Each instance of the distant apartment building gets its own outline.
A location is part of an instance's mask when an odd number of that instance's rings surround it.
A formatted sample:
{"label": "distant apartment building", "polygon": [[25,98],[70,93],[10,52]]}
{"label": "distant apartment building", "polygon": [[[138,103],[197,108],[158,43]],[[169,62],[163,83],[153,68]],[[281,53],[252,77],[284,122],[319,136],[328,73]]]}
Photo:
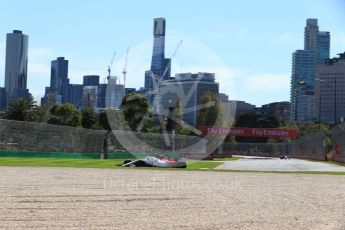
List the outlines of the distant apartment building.
{"label": "distant apartment building", "polygon": [[85,108],[91,108],[95,110],[97,110],[97,105],[98,97],[97,99],[98,93],[98,86],[83,86],[83,92],[82,103],[83,101],[82,107]]}
{"label": "distant apartment building", "polygon": [[283,121],[289,120],[290,110],[290,102],[286,101],[282,101],[284,102],[275,102],[263,105],[258,109],[259,113],[259,114],[266,115],[270,115],[275,116],[278,120]]}
{"label": "distant apartment building", "polygon": [[176,101],[179,100],[183,119],[183,121],[193,126],[197,125],[197,121],[199,112],[201,107],[203,106],[201,102],[202,96],[208,91],[215,94],[219,98],[219,84],[215,80],[215,73],[202,73],[200,72],[195,74],[189,73],[184,73],[176,74],[174,79],[162,81],[159,87],[160,98],[159,102],[161,115],[168,116],[169,112],[169,107],[176,107]]}
{"label": "distant apartment building", "polygon": [[7,102],[9,102],[13,99],[20,97],[27,99],[30,97],[29,90],[27,89],[28,55],[28,35],[23,34],[21,30],[13,30],[13,33],[8,33],[6,37],[6,49],[5,72],[5,87],[7,95]]}
{"label": "distant apartment building", "polygon": [[125,88],[125,95],[131,94],[132,93],[136,93],[136,91],[137,93],[136,88]]}
{"label": "distant apartment building", "polygon": [[58,57],[57,59],[51,62],[51,71],[50,86],[46,88],[44,97],[41,100],[41,104],[49,103],[54,104],[70,103],[80,109],[87,107],[90,107],[99,110],[106,108],[118,108],[121,103],[122,98],[125,94],[124,90],[124,86],[116,83],[116,77],[109,77],[108,83],[102,84],[99,83],[100,79],[100,75],[87,75],[83,76],[83,84],[71,84],[68,75],[68,61],[63,57]]}
{"label": "distant apartment building", "polygon": [[299,106],[297,107],[295,112],[297,117],[298,117],[298,122],[305,122],[313,120],[315,120],[315,112],[314,114],[316,104],[314,95],[310,95],[302,94],[296,96],[296,104],[297,102]]}
{"label": "distant apartment building", "polygon": [[105,103],[106,97],[107,85],[109,84],[105,83],[103,84],[99,84],[98,89],[97,106],[98,109],[100,110],[104,108],[106,108]]}
{"label": "distant apartment building", "polygon": [[84,76],[83,77],[83,85],[86,86],[99,86],[100,76],[98,75],[86,75]]}
{"label": "distant apartment building", "polygon": [[69,85],[65,85],[64,88],[63,93],[64,91],[63,98],[63,103],[68,103],[73,104],[76,108],[81,109],[83,105],[83,99],[82,101],[83,93],[83,85],[79,84],[67,84]]}
{"label": "distant apartment building", "polygon": [[344,53],[338,54],[339,58],[328,59],[325,64],[319,65],[316,69],[315,94],[316,105],[315,108],[315,112],[317,119],[326,122],[332,123],[336,123],[344,119],[345,115],[345,51]]}
{"label": "distant apartment building", "polygon": [[114,76],[109,78],[108,83],[106,88],[105,97],[105,107],[108,108],[114,108],[118,109],[121,105],[122,100],[125,95],[125,92],[124,85],[120,84],[117,84],[117,77]]}
{"label": "distant apartment building", "polygon": [[95,110],[97,110],[98,106],[99,85],[99,75],[86,75],[84,76],[83,77],[83,88],[82,107],[85,108],[91,108]]}
{"label": "distant apartment building", "polygon": [[41,99],[41,103],[39,104],[43,105],[47,105],[49,103],[55,104],[55,99],[54,99],[52,94],[50,94],[50,87],[45,87],[45,93],[43,97]]}
{"label": "distant apartment building", "polygon": [[229,96],[227,94],[223,93],[219,93],[219,96],[220,102],[227,102],[229,100]]}
{"label": "distant apartment building", "polygon": [[226,121],[228,125],[232,125],[236,116],[236,104],[238,103],[234,103],[230,101],[221,101],[221,106],[224,119],[226,119]]}
{"label": "distant apartment building", "polygon": [[224,109],[227,114],[231,114],[231,116],[235,116],[238,117],[239,115],[253,111],[255,111],[256,106],[252,104],[248,103],[244,101],[234,100],[230,100],[227,102],[223,102],[224,108],[226,109]]}
{"label": "distant apartment building", "polygon": [[330,50],[330,33],[328,32],[319,31],[318,23],[318,19],[307,19],[304,34],[304,49],[295,51],[292,56],[292,73],[291,78],[290,99],[291,103],[290,116],[291,119],[299,122],[302,121],[306,121],[315,119],[314,109],[313,107],[305,108],[305,106],[315,106],[315,102],[311,102],[314,98],[315,74],[316,66],[323,63],[327,59],[329,58]]}

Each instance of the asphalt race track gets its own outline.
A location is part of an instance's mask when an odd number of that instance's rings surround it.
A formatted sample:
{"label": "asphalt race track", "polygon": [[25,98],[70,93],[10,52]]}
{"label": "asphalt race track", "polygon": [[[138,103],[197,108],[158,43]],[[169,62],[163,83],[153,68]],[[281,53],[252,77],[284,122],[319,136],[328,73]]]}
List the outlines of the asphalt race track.
{"label": "asphalt race track", "polygon": [[345,167],[321,162],[317,162],[297,159],[286,159],[282,160],[278,158],[251,157],[245,157],[239,160],[233,161],[225,161],[223,165],[219,166],[218,169],[237,170],[245,170],[266,171],[318,171],[345,172]]}

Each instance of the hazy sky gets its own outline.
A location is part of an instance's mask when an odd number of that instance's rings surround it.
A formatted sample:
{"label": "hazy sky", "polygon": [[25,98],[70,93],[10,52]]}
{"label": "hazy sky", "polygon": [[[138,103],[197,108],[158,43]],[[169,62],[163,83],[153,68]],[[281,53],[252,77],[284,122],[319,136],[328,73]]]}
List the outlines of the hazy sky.
{"label": "hazy sky", "polygon": [[83,74],[100,74],[102,81],[107,74],[107,67],[111,60],[113,52],[117,52],[112,70],[113,75],[121,76],[127,46],[130,47],[128,62],[126,87],[140,87],[144,85],[144,71],[150,68],[150,59],[152,52],[152,41],[153,17],[165,17],[167,22],[166,56],[171,57],[179,41],[183,42],[172,62],[172,73],[183,72],[215,72],[217,80],[220,84],[220,91],[228,94],[231,99],[243,100],[259,106],[263,104],[278,101],[289,100],[291,64],[291,55],[294,50],[303,48],[303,36],[306,18],[318,18],[320,30],[331,32],[331,57],[345,50],[345,0],[300,0],[278,1],[274,0],[208,1],[188,1],[184,0],[164,1],[153,0],[137,1],[130,0],[122,1],[107,0],[91,1],[66,0],[54,1],[32,0],[33,1],[0,0],[0,86],[4,85],[4,67],[6,34],[17,28],[29,36],[28,86],[34,97],[41,97],[44,93],[44,87],[49,85],[50,77],[50,61],[62,56],[69,60],[69,76],[72,83],[81,83]]}

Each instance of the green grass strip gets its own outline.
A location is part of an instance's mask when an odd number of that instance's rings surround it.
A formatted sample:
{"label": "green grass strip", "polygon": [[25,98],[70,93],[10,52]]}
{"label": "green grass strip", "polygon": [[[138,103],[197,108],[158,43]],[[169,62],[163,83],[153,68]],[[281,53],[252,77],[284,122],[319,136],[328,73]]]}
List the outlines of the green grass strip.
{"label": "green grass strip", "polygon": [[54,152],[34,151],[23,151],[7,150],[3,150],[1,151],[0,152],[0,157],[10,157],[31,158],[62,158],[83,159],[98,159],[100,158],[100,154],[96,153],[74,153],[58,152]]}
{"label": "green grass strip", "polygon": [[[133,168],[117,166],[115,165],[124,163],[122,159],[110,159],[106,160],[92,159],[74,159],[66,158],[68,159],[56,158],[29,158],[7,157],[0,157],[0,166],[18,166],[41,167],[62,167],[85,168],[94,168],[129,169],[133,169]],[[187,169],[179,169],[147,167],[139,167],[134,169],[166,170],[171,171],[201,171],[224,172],[237,172],[256,173],[274,173],[297,174],[316,174],[339,175],[345,175],[345,172],[306,171],[265,171],[243,170],[229,170],[215,169],[223,162],[201,161],[191,161],[187,163]]]}
{"label": "green grass strip", "polygon": [[16,158],[4,157],[0,157],[0,166],[20,166],[43,167],[64,167],[87,168],[115,168],[115,164],[121,164],[124,160],[110,160],[88,159],[80,159],[46,158],[22,158],[14,157]]}

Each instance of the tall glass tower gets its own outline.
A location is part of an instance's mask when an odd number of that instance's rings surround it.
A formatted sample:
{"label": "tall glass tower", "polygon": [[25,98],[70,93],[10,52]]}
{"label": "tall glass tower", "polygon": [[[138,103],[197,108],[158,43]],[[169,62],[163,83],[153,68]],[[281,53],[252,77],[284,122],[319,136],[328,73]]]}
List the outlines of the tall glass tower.
{"label": "tall glass tower", "polygon": [[69,84],[68,73],[68,61],[67,59],[66,61],[64,57],[59,57],[55,60],[51,61],[51,73],[50,88],[50,92],[54,95],[55,101],[55,103],[61,104],[63,101],[62,94],[63,96],[63,91],[66,85]]}
{"label": "tall glass tower", "polygon": [[157,18],[155,19],[154,20],[154,26],[153,28],[154,36],[153,51],[151,65],[151,70],[154,74],[160,76],[158,77],[162,77],[164,65],[165,43],[165,28],[166,24],[164,18]]}
{"label": "tall glass tower", "polygon": [[[170,64],[169,66],[170,59],[165,58],[165,36],[166,22],[164,18],[154,18],[153,31],[154,38],[153,45],[153,50],[151,64],[151,69],[145,72],[145,92],[149,92],[155,88],[154,84],[158,84],[159,81],[166,80],[170,79]],[[147,96],[149,103],[152,103],[154,95],[150,94]],[[155,82],[152,80],[155,79]]]}
{"label": "tall glass tower", "polygon": [[330,55],[330,33],[328,32],[319,31],[318,23],[318,19],[307,19],[304,34],[304,49],[295,51],[292,56],[292,69],[290,95],[291,105],[290,116],[292,120],[299,121],[306,121],[315,119],[315,114],[313,114],[314,99],[315,73],[315,69],[318,64],[323,64]]}
{"label": "tall glass tower", "polygon": [[27,75],[28,53],[28,36],[23,34],[21,30],[14,30],[13,33],[8,33],[6,41],[6,50],[5,73],[5,87],[7,94],[8,99],[12,99],[17,97],[21,97],[28,98],[29,94],[27,88]]}

